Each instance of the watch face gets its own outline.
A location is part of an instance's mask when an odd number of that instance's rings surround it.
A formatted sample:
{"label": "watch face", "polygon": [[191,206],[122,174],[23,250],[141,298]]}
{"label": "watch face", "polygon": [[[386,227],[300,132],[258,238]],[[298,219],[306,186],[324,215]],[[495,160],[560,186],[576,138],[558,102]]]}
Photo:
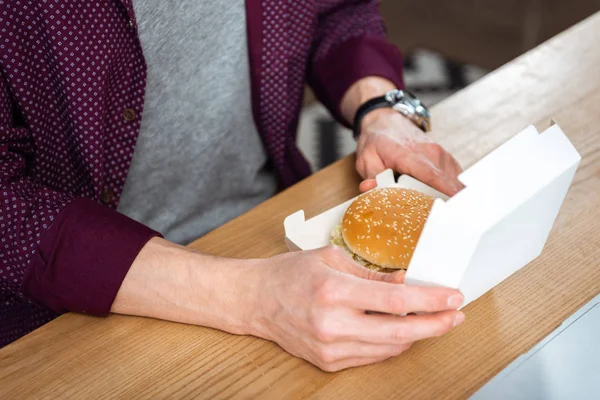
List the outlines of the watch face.
{"label": "watch face", "polygon": [[431,118],[429,110],[421,103],[419,99],[411,93],[405,90],[395,90],[388,93],[387,96],[388,101],[394,106],[391,107],[410,118],[411,120],[425,131],[429,131],[431,124],[430,120]]}
{"label": "watch face", "polygon": [[414,95],[407,91],[403,91],[404,96],[403,97],[404,102],[408,103],[411,106],[418,112],[417,108],[418,109],[424,109],[419,99],[414,96]]}
{"label": "watch face", "polygon": [[415,95],[414,96],[411,92],[404,90],[401,92],[403,93],[403,97],[406,101],[413,102],[415,101],[418,102],[418,100]]}

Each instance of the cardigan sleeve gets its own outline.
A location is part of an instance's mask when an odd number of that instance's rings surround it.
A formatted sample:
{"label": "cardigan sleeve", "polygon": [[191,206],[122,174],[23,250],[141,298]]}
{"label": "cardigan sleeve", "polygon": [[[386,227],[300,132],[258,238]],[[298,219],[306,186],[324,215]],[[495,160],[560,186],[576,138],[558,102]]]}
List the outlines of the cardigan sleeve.
{"label": "cardigan sleeve", "polygon": [[385,28],[376,0],[347,0],[338,2],[333,6],[319,12],[317,33],[314,40],[309,63],[307,80],[317,97],[329,110],[336,119],[348,127],[348,122],[341,116],[340,103],[345,93],[355,82],[365,77],[372,76],[387,78],[399,88],[404,88],[402,73],[403,65],[401,53],[394,45],[387,41]]}
{"label": "cardigan sleeve", "polygon": [[28,128],[15,125],[14,110],[7,84],[0,76],[0,298],[17,299],[40,304],[57,312],[74,311],[98,315],[107,315],[121,283],[133,261],[144,244],[158,233],[88,198],[78,198],[75,194],[58,191],[39,182],[32,173],[32,165],[35,160],[35,146]]}

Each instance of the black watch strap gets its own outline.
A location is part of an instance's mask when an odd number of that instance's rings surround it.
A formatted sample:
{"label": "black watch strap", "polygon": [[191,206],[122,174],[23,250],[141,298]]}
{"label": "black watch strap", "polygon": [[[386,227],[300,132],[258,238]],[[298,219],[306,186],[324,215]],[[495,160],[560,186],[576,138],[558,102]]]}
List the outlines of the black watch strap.
{"label": "black watch strap", "polygon": [[357,111],[355,116],[353,128],[353,136],[356,141],[360,135],[360,128],[362,119],[369,113],[372,111],[380,108],[393,107],[393,104],[388,101],[387,96],[380,96],[382,97],[377,97],[370,100],[361,105]]}

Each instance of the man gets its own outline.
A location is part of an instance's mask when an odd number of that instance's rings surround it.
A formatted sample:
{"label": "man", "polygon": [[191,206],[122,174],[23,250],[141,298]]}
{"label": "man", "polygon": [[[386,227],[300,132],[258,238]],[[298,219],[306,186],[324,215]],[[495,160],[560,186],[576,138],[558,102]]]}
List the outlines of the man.
{"label": "man", "polygon": [[[308,175],[308,166],[295,145],[295,133],[305,80],[338,120],[350,126],[361,107],[356,168],[365,179],[360,190],[372,188],[374,176],[388,166],[410,174],[451,195],[461,188],[455,177],[461,169],[453,158],[429,138],[408,118],[389,108],[366,109],[360,105],[393,89],[402,87],[400,54],[386,40],[375,0],[311,0],[288,2],[273,0],[181,0],[176,2],[117,0],[85,0],[11,1],[0,2],[0,172],[1,194],[0,298],[2,302],[0,340],[4,345],[68,310],[102,316],[111,312],[160,318],[263,337],[329,371],[380,361],[403,352],[416,340],[446,332],[465,318],[456,310],[463,297],[453,290],[401,286],[402,275],[373,274],[334,249],[283,255],[263,260],[231,260],[198,253],[174,243],[185,244]],[[430,310],[430,315],[411,316],[365,315],[365,310],[396,314]]]}

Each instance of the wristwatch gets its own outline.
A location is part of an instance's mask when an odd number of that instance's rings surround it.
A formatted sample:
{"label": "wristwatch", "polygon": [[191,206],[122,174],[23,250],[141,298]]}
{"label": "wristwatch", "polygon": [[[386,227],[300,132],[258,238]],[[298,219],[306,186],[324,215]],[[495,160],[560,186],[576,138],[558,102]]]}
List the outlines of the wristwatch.
{"label": "wristwatch", "polygon": [[428,109],[416,96],[405,90],[392,90],[383,96],[372,99],[363,104],[356,113],[353,131],[355,140],[360,136],[360,125],[363,118],[370,112],[376,109],[390,107],[404,115],[408,118],[417,126],[425,132],[431,131],[431,116]]}

